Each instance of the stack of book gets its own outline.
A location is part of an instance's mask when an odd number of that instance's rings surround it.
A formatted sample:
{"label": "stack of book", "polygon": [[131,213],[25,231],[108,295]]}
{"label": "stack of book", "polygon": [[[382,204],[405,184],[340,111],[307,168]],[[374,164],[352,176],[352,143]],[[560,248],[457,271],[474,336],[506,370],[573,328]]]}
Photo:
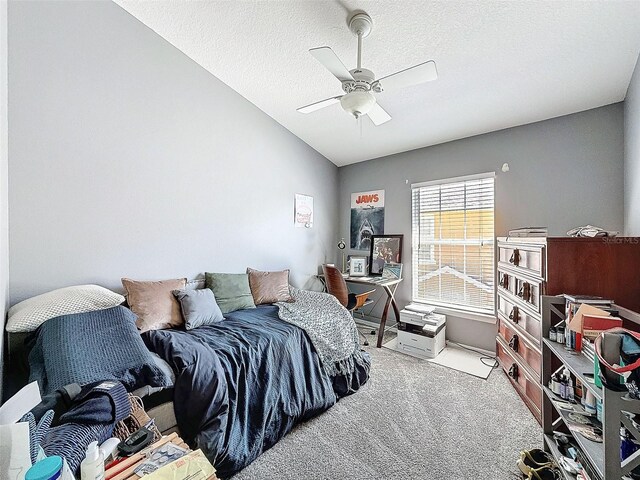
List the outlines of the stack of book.
{"label": "stack of book", "polygon": [[509,230],[508,235],[510,237],[547,237],[547,227],[525,227],[516,229]]}
{"label": "stack of book", "polygon": [[603,298],[603,297],[584,295],[575,295],[563,294],[566,301],[566,310],[565,312],[568,323],[573,317],[582,304],[587,304],[605,311],[612,313],[613,300]]}
{"label": "stack of book", "polygon": [[565,335],[567,339],[566,343],[567,347],[577,350],[582,350],[587,340],[593,342],[600,333],[611,328],[622,326],[622,319],[616,316],[618,312],[615,307],[612,300],[592,296],[580,295],[570,295],[564,294],[566,301],[565,313],[567,329]]}

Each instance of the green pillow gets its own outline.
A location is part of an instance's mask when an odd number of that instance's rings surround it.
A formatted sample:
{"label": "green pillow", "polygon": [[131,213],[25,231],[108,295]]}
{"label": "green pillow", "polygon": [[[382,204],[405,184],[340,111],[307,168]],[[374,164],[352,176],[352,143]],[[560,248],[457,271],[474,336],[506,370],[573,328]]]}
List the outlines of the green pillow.
{"label": "green pillow", "polygon": [[256,308],[253,299],[247,274],[237,274],[213,273],[205,272],[206,287],[212,290],[218,305],[224,314],[242,309]]}

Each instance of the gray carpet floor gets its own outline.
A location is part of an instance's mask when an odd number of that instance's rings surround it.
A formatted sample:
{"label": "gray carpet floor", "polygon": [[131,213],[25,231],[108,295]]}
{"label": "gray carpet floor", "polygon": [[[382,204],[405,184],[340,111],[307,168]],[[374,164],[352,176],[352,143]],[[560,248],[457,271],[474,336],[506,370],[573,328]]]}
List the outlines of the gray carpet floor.
{"label": "gray carpet floor", "polygon": [[318,417],[297,427],[275,446],[234,477],[234,480],[261,479],[387,479],[455,480],[505,480],[519,478],[515,464],[519,451],[525,448],[542,447],[542,435],[540,427],[513,389],[501,369],[494,369],[487,381],[383,348],[365,347],[372,355],[371,379],[359,392],[341,400],[333,407]]}

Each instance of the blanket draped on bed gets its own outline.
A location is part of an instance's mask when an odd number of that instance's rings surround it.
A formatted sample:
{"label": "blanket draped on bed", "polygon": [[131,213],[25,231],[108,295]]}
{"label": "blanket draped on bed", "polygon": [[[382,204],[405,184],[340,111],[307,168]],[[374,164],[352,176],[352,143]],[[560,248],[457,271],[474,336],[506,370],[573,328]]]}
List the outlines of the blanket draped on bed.
{"label": "blanket draped on bed", "polygon": [[351,375],[330,377],[322,367],[319,355],[304,330],[278,318],[278,307],[270,305],[227,313],[224,321],[187,331],[176,329],[149,331],[142,334],[146,345],[170,364],[176,373],[174,392],[174,408],[181,435],[189,443],[201,449],[217,469],[219,478],[226,478],[241,469],[274,444],[296,425],[317,415],[331,407],[339,397],[351,393],[368,380],[369,366],[358,366]]}
{"label": "blanket draped on bed", "polygon": [[38,381],[42,394],[48,394],[75,382],[81,385],[106,380],[118,380],[130,391],[145,385],[156,387],[169,387],[171,382],[157,365],[142,341],[135,324],[136,317],[130,309],[120,306],[107,309],[82,313],[65,315],[53,318],[41,325],[31,342],[32,346],[29,356],[30,370],[30,381]]}
{"label": "blanket draped on bed", "polygon": [[359,340],[356,325],[349,311],[333,296],[325,293],[302,290],[292,287],[291,292],[295,301],[290,303],[286,302],[280,302],[276,304],[279,308],[279,318],[304,330],[309,337],[321,361],[323,369],[331,376],[352,374],[356,370],[356,365],[368,367],[370,362],[368,355],[360,349]]}

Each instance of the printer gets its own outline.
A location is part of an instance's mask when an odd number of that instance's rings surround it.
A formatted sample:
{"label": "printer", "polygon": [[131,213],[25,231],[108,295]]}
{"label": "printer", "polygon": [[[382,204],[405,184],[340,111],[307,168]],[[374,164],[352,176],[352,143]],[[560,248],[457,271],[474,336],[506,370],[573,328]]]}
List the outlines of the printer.
{"label": "printer", "polygon": [[397,351],[421,358],[434,358],[445,348],[446,316],[434,313],[426,313],[412,309],[405,308],[400,313],[400,320],[398,324]]}

